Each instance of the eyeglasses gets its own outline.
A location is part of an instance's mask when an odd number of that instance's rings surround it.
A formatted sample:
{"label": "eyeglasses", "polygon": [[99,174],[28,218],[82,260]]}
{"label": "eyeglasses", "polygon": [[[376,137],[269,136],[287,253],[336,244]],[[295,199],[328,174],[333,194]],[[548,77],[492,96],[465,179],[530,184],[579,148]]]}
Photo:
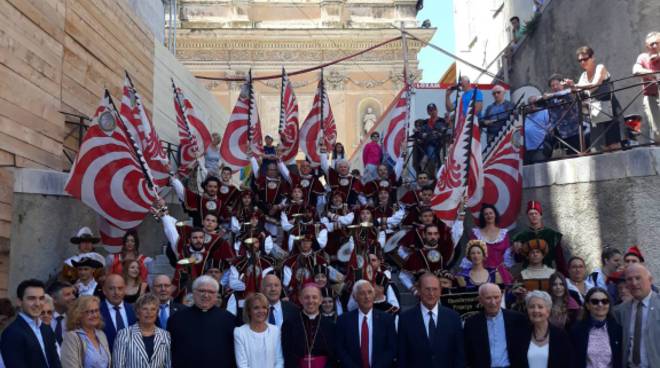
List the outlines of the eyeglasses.
{"label": "eyeglasses", "polygon": [[605,305],[609,305],[610,302],[609,299],[599,299],[593,298],[589,300],[590,304],[595,306],[596,305],[600,304]]}
{"label": "eyeglasses", "polygon": [[100,313],[100,309],[96,308],[98,309],[93,309],[85,311],[84,312],[85,314],[89,316],[93,315],[98,314]]}
{"label": "eyeglasses", "polygon": [[578,62],[581,63],[585,62],[591,58],[591,56],[589,56],[584,58],[580,58],[579,57]]}

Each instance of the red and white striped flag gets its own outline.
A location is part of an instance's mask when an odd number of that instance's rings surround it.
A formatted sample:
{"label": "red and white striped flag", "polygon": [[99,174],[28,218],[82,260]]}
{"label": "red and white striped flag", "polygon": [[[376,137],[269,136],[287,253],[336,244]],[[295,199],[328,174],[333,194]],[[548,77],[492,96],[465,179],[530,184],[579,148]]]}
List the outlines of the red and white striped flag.
{"label": "red and white striped flag", "polygon": [[211,135],[203,122],[199,118],[195,112],[191,102],[184,95],[180,88],[176,87],[172,79],[172,84],[174,92],[174,104],[179,135],[181,156],[179,166],[179,173],[185,176],[189,174],[191,169],[196,166],[199,158],[203,156],[211,142]]}
{"label": "red and white striped flag", "polygon": [[432,202],[432,207],[437,217],[449,226],[454,225],[463,197],[467,194],[468,198],[467,205],[480,202],[483,188],[483,163],[481,155],[480,131],[477,117],[474,113],[475,100],[473,99],[470,104],[466,118],[460,111],[461,102],[460,100],[457,109],[458,118],[455,138],[450,146],[445,164],[441,167]]}
{"label": "red and white striped flag", "polygon": [[249,75],[242,87],[241,92],[233,109],[222,140],[220,148],[221,159],[227,167],[230,167],[233,171],[237,171],[249,165],[248,146],[250,146],[252,153],[256,155],[261,154],[263,150],[260,122],[255,97],[253,92],[251,75]]}
{"label": "red and white striped flag", "polygon": [[323,76],[321,76],[311,110],[305,120],[300,130],[300,136],[301,148],[311,163],[316,165],[320,164],[320,143],[322,142],[328,151],[332,150],[336,142],[337,136],[337,132],[334,118],[327,93],[324,86]]}
{"label": "red and white striped flag", "polygon": [[135,89],[130,76],[126,72],[120,109],[120,113],[124,120],[127,129],[144,155],[145,160],[151,171],[154,181],[154,185],[160,188],[166,187],[169,183],[168,157],[161,145],[159,137],[151,121],[147,115],[141,100],[141,97]]}
{"label": "red and white striped flag", "polygon": [[282,151],[282,155],[281,159],[285,164],[289,164],[295,161],[299,146],[299,124],[298,103],[291,83],[286,73],[283,68],[282,73],[281,107],[280,114],[279,132]]}
{"label": "red and white striped flag", "polygon": [[519,126],[515,125],[515,120],[512,116],[489,147],[493,147],[486,155],[483,166],[484,177],[483,194],[479,202],[471,206],[470,210],[477,224],[480,209],[482,204],[493,204],[500,215],[499,227],[510,228],[515,226],[521,207],[523,185],[522,170],[523,164],[522,141]]}
{"label": "red and white striped flag", "polygon": [[79,199],[98,214],[113,225],[123,230],[127,230],[137,227],[148,213],[156,194],[150,183],[148,171],[137,143],[133,142],[112,102],[109,92],[107,90],[95,114],[92,124],[86,132],[65,186],[65,191],[75,198]]}
{"label": "red and white striped flag", "polygon": [[397,95],[395,98],[395,104],[386,112],[382,122],[384,124],[383,131],[384,132],[383,147],[386,157],[395,162],[401,154],[401,147],[402,143],[406,138],[406,121],[408,114],[408,92],[406,88],[403,88]]}

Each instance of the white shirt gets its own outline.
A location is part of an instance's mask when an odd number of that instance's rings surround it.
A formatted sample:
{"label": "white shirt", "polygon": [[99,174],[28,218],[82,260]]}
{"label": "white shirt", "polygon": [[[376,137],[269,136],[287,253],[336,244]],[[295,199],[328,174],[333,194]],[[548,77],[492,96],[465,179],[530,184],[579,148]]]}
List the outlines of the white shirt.
{"label": "white shirt", "polygon": [[[116,312],[114,308],[115,306],[112,304],[107,300],[105,302],[107,305],[108,309],[113,325],[115,328],[116,331],[117,329]],[[128,320],[124,306],[124,305],[123,301],[119,306],[118,304],[120,314],[122,319],[124,323],[124,327],[128,327],[129,325]]]}
{"label": "white shirt", "polygon": [[272,313],[274,317],[276,327],[281,327],[281,326],[283,322],[283,311],[281,301],[279,301],[275,304],[274,304],[270,306],[274,309],[268,311],[270,312],[268,313]]}
{"label": "white shirt", "polygon": [[548,361],[549,355],[549,343],[547,343],[543,346],[540,347],[532,342],[530,342],[527,355],[528,365],[529,368],[547,368]]}
{"label": "white shirt", "polygon": [[276,326],[267,324],[267,329],[263,332],[256,332],[251,330],[249,324],[234,328],[234,344],[236,364],[238,368],[258,368],[265,367],[284,368],[284,361],[281,343],[281,336],[280,329]]}
{"label": "white shirt", "polygon": [[420,303],[422,316],[423,317],[424,325],[426,330],[427,338],[429,335],[429,331],[428,327],[429,321],[429,311],[432,312],[434,322],[437,328],[438,324],[438,306],[437,302],[436,304],[431,310],[427,309],[424,305]]}
{"label": "white shirt", "polygon": [[[642,319],[641,324],[642,332],[640,342],[640,357],[641,359],[639,367],[642,368],[648,368],[649,364],[646,353],[646,347],[645,349],[646,342],[644,338],[644,331],[647,325],[647,318],[648,316],[650,299],[653,292],[651,291],[641,302],[643,306],[642,309]],[[630,321],[629,332],[630,339],[628,346],[628,363],[632,366],[633,352],[634,345],[633,347],[635,323],[637,307],[640,301],[634,300],[632,304],[632,309]]]}
{"label": "white shirt", "polygon": [[75,287],[78,292],[78,296],[93,296],[98,284],[97,283],[95,279],[93,279],[86,285],[84,284],[80,281],[76,282]]}
{"label": "white shirt", "polygon": [[58,312],[54,310],[53,312],[53,316],[50,325],[51,329],[55,332],[57,324],[57,319],[60,315],[61,316],[63,317],[61,321],[62,337],[66,333],[67,329],[66,328],[66,323],[67,319],[66,314],[61,314]]}
{"label": "white shirt", "polygon": [[368,338],[369,344],[369,365],[371,366],[372,359],[373,333],[373,309],[371,309],[366,315],[359,309],[358,316],[358,327],[359,341],[362,342],[362,324],[365,317],[367,318],[367,323],[369,335],[369,340]]}

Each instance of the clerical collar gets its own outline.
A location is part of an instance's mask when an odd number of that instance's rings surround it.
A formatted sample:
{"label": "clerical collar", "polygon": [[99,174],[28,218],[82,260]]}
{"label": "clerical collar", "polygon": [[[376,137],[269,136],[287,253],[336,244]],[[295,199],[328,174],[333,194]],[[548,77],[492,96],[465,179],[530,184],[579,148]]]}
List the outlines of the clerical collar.
{"label": "clerical collar", "polygon": [[302,313],[310,320],[314,320],[319,316],[319,312],[316,313],[312,315],[307,314],[304,310]]}

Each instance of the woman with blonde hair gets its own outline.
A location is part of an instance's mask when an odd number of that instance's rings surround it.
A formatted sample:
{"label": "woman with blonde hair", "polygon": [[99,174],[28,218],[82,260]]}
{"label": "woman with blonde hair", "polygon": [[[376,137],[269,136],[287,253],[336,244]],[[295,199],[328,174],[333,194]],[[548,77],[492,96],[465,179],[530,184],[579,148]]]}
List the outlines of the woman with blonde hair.
{"label": "woman with blonde hair", "polygon": [[135,303],[138,298],[146,293],[148,287],[147,283],[143,281],[140,275],[140,263],[136,260],[128,260],[123,263],[123,270],[122,275],[126,283],[125,291],[124,302],[131,304]]}
{"label": "woman with blonde hair", "polygon": [[112,358],[114,368],[171,368],[171,340],[170,333],[156,326],[156,320],[159,311],[160,301],[156,295],[149,293],[139,297],[134,306],[138,322],[119,331],[115,341]]}
{"label": "woman with blonde hair", "polygon": [[111,361],[111,354],[107,339],[103,330],[103,322],[100,312],[100,298],[93,296],[81,296],[74,303],[67,313],[67,332],[65,333],[61,350],[61,362],[63,367],[72,368],[109,368]]}
{"label": "woman with blonde hair", "polygon": [[279,327],[267,323],[270,304],[265,296],[260,293],[250,294],[245,300],[243,312],[243,318],[245,325],[234,329],[234,341],[236,365],[240,368],[284,368],[284,361],[280,337],[281,333]]}

